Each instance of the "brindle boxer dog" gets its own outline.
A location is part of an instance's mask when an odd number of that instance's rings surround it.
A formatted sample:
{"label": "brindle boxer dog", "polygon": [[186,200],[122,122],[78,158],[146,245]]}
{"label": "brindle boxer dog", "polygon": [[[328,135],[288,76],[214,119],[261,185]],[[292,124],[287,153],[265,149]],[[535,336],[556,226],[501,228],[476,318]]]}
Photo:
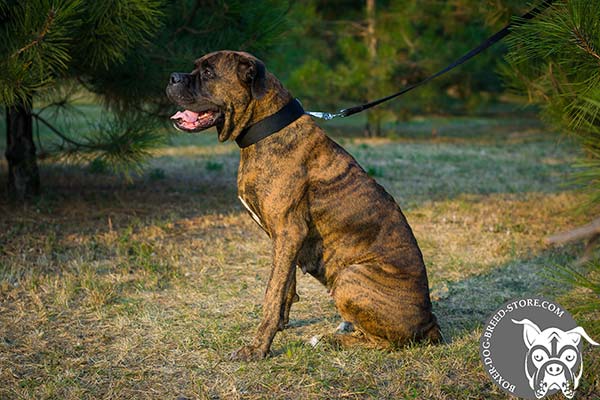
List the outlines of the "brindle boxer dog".
{"label": "brindle boxer dog", "polygon": [[[310,274],[327,287],[342,318],[352,323],[359,334],[333,336],[343,344],[362,342],[389,347],[412,341],[427,340],[434,342],[441,340],[441,333],[431,309],[427,276],[421,252],[405,217],[392,197],[363,170],[352,156],[328,137],[312,119],[301,111],[298,118],[273,134],[242,148],[238,176],[238,197],[259,225],[272,238],[273,262],[263,304],[263,316],[252,344],[242,347],[231,355],[233,360],[260,360],[267,355],[276,332],[284,328],[293,302],[297,301],[295,272],[297,266]],[[221,51],[208,54],[195,61],[195,69],[190,73],[174,73],[166,90],[169,99],[185,110],[174,115],[175,127],[194,133],[216,125],[219,141],[240,139],[246,129],[271,116],[294,100],[277,78],[267,71],[261,61],[246,52]]]}

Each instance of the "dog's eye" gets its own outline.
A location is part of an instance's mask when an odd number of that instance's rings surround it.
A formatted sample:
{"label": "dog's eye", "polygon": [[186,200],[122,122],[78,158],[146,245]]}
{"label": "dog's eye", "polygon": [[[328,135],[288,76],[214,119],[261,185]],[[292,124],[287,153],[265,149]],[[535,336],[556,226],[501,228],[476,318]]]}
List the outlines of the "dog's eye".
{"label": "dog's eye", "polygon": [[203,79],[211,79],[215,76],[213,71],[209,68],[205,68],[201,70],[201,75]]}

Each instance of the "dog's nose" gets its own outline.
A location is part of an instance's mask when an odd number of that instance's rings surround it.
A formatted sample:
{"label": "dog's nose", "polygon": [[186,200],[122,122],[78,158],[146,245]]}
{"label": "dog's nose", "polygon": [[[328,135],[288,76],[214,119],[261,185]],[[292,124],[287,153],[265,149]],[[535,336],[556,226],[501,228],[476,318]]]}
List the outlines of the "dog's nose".
{"label": "dog's nose", "polygon": [[183,74],[179,73],[172,73],[170,76],[170,84],[174,84],[181,83],[183,80]]}
{"label": "dog's nose", "polygon": [[555,363],[552,363],[546,366],[546,372],[551,375],[555,376],[561,374],[563,371],[563,366],[559,364]]}

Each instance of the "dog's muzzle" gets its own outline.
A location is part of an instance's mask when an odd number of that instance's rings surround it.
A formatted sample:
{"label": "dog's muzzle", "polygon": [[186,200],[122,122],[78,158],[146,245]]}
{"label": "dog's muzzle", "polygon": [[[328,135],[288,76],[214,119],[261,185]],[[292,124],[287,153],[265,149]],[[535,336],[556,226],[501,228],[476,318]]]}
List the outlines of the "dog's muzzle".
{"label": "dog's muzzle", "polygon": [[205,130],[217,124],[222,116],[221,111],[215,106],[209,103],[200,104],[196,104],[194,97],[190,89],[192,86],[192,75],[187,73],[176,73],[171,74],[168,85],[166,89],[167,96],[175,103],[186,108],[182,111],[179,111],[170,117],[176,129],[187,132],[197,132]]}

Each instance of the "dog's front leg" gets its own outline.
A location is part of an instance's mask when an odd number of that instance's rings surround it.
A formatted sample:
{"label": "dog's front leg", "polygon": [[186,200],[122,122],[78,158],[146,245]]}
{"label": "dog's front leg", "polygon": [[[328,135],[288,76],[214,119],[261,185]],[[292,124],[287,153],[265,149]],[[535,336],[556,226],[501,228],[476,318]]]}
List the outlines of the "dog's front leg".
{"label": "dog's front leg", "polygon": [[232,360],[257,360],[266,357],[273,339],[281,324],[284,316],[282,311],[286,304],[286,300],[294,280],[296,258],[307,232],[306,222],[287,222],[281,232],[273,236],[274,256],[272,268],[263,303],[263,318],[251,345],[243,346],[231,355]]}

